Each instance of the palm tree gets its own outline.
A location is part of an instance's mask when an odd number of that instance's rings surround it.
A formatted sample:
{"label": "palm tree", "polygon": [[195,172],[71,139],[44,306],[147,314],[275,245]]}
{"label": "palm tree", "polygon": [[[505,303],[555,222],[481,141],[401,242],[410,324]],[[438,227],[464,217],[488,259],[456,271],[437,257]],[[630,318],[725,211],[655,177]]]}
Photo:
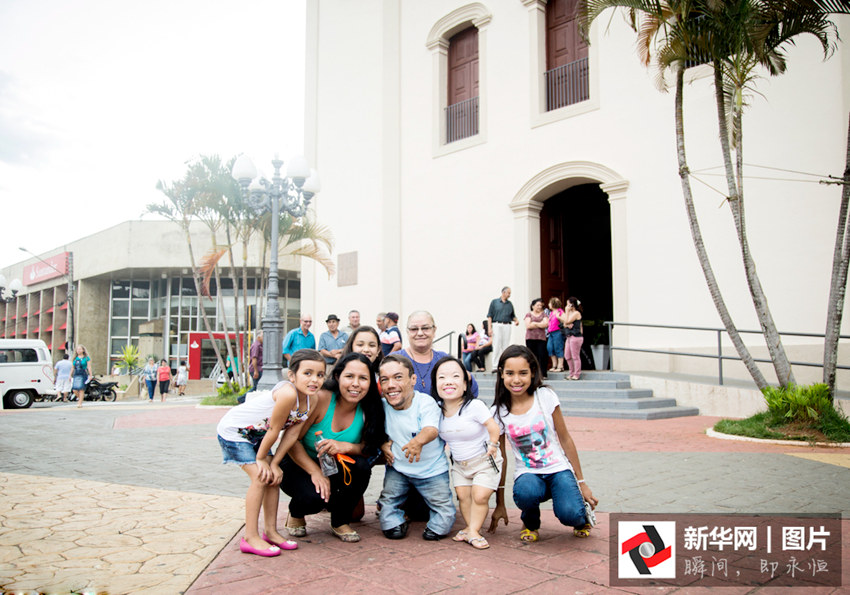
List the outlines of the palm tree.
{"label": "palm tree", "polygon": [[[685,64],[710,60],[714,70],[715,97],[722,155],[727,180],[728,200],[740,248],[749,289],[779,383],[784,387],[794,382],[793,373],[767,302],[747,240],[743,185],[743,148],[742,119],[746,91],[751,90],[757,67],[764,67],[773,76],[786,70],[784,48],[802,34],[812,34],[820,41],[826,58],[833,51],[836,28],[826,15],[829,10],[846,12],[849,4],[846,0],[713,0],[636,2],[611,0],[586,0],[585,9],[589,23],[608,7],[626,7],[635,23],[637,15],[643,16],[643,24],[639,29],[639,44],[645,63],[649,64],[652,42],[658,49],[657,62],[661,71],[677,66],[676,103],[677,137],[680,171],[695,246],[713,298],[729,335],[759,388],[764,388],[764,378],[745,358],[727,319],[715,296],[716,287],[711,280],[701,249],[701,241],[694,229],[696,215],[688,203],[691,199],[684,152],[684,134],[681,109],[682,75]],[[731,164],[734,150],[736,165]]]}
{"label": "palm tree", "polygon": [[684,113],[683,106],[685,66],[687,62],[701,59],[699,48],[693,41],[699,36],[699,26],[693,15],[694,3],[684,0],[655,1],[651,0],[585,0],[581,7],[586,29],[606,9],[619,7],[627,9],[633,26],[638,32],[639,55],[646,66],[651,63],[653,43],[658,49],[659,85],[664,91],[664,73],[670,69],[675,70],[675,113],[677,156],[679,167],[679,175],[690,229],[697,256],[713,302],[723,325],[738,354],[759,389],[767,387],[768,383],[740,335],[723,298],[705,247],[694,203],[685,149]]}

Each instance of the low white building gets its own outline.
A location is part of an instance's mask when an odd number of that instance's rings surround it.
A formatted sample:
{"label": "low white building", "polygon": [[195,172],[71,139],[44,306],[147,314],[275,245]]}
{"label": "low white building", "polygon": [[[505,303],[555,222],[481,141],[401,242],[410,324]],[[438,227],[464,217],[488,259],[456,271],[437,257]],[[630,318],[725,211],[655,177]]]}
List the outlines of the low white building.
{"label": "low white building", "polygon": [[[636,37],[620,13],[607,13],[591,28],[589,48],[575,35],[574,2],[534,0],[428,0],[308,0],[306,153],[322,175],[323,190],[314,201],[318,219],[334,231],[339,271],[332,279],[308,260],[303,262],[302,299],[306,309],[318,315],[358,308],[367,323],[380,311],[398,311],[404,317],[416,308],[434,313],[439,335],[485,319],[489,302],[508,284],[520,319],[532,298],[574,295],[583,301],[586,320],[612,320],[622,323],[701,327],[721,327],[696,258],[685,212],[676,161],[672,93],[662,94],[636,56]],[[843,173],[850,105],[850,49],[844,43],[827,62],[815,40],[802,38],[788,52],[789,69],[785,76],[761,79],[745,118],[746,199],[750,244],[780,331],[823,334],[840,188],[816,183],[825,176]],[[730,213],[726,206],[710,67],[688,69],[685,108],[687,149],[699,217],[711,261],[738,328],[759,329],[748,291]],[[613,340],[618,347],[715,353],[717,333],[619,326]],[[717,361],[620,351],[613,354],[617,368],[716,374]],[[794,361],[822,361],[822,339],[790,336],[784,338]],[[795,366],[798,382],[819,380],[820,369]],[[726,362],[726,377],[748,378],[742,365]],[[758,334],[746,338],[757,354],[764,354]],[[850,20],[839,16],[839,32],[850,37]],[[838,384],[850,387],[850,376],[843,374]],[[521,326],[512,337],[522,343]],[[724,341],[724,354],[735,351]],[[843,363],[850,361],[845,345]]]}

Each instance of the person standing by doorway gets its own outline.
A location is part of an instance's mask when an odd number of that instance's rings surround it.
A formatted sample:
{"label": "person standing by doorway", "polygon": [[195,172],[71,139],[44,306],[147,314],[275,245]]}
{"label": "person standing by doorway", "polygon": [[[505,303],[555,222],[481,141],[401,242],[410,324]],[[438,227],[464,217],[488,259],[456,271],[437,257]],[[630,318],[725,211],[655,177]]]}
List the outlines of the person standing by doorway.
{"label": "person standing by doorway", "polygon": [[534,354],[540,365],[540,370],[543,378],[547,379],[547,369],[548,363],[546,337],[547,329],[549,325],[549,321],[544,310],[544,303],[542,298],[535,298],[531,304],[530,311],[524,316],[526,328],[525,341],[526,345]]}
{"label": "person standing by doorway", "polygon": [[[516,317],[513,304],[510,300],[511,292],[511,288],[507,286],[502,288],[500,296],[491,301],[487,315],[489,333],[493,340],[493,357],[495,362],[497,362],[502,352],[511,342],[511,333],[510,324],[518,325],[519,321]],[[497,373],[495,365],[492,373]]]}
{"label": "person standing by doorway", "polygon": [[561,319],[566,337],[565,356],[569,369],[569,374],[568,378],[571,380],[579,380],[581,376],[581,363],[580,354],[583,341],[582,315],[583,309],[579,300],[574,297],[568,297],[566,304],[565,312]]}

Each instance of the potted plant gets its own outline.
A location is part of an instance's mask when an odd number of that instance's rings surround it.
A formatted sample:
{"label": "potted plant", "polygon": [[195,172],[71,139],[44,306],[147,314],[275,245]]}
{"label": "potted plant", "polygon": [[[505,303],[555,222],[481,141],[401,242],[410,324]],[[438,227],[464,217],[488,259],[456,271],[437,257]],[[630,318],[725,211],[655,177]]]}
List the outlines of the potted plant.
{"label": "potted plant", "polygon": [[141,367],[142,360],[137,346],[133,345],[123,347],[121,356],[117,360],[118,367],[124,375],[128,375],[126,386],[123,392],[125,394],[129,393],[134,387],[137,392],[140,390],[138,373]]}

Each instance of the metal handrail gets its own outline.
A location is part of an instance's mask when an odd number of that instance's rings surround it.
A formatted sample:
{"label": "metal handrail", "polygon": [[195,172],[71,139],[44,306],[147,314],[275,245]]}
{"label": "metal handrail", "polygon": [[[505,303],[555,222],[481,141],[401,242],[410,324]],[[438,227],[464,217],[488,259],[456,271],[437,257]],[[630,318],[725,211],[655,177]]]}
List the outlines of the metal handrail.
{"label": "metal handrail", "polygon": [[[723,360],[742,361],[739,355],[732,356],[723,354],[722,338],[726,328],[665,325],[655,324],[629,323],[610,321],[603,321],[608,328],[609,337],[612,337],[611,351],[615,350],[648,353],[717,359],[718,363],[718,374],[719,384],[723,386]],[[672,330],[683,330],[713,332],[717,333],[717,354],[695,353],[691,352],[627,347],[618,347],[613,344],[613,337],[612,330],[615,325],[646,328],[658,328]],[[790,332],[778,332],[779,335],[800,337],[825,338],[825,334]],[[823,363],[788,361],[792,365],[815,367],[822,367]],[[762,335],[762,331],[758,330],[738,329],[738,333]],[[772,363],[771,359],[753,358],[756,363]],[[850,366],[837,365],[835,369],[850,370]],[[839,339],[850,339],[850,335],[839,335]],[[609,370],[612,362],[609,359]]]}
{"label": "metal handrail", "polygon": [[449,348],[445,351],[450,355],[452,355],[451,349],[452,343],[451,337],[455,334],[455,331],[451,331],[435,339],[432,343],[432,347],[437,343],[446,338],[450,339],[448,340]]}

